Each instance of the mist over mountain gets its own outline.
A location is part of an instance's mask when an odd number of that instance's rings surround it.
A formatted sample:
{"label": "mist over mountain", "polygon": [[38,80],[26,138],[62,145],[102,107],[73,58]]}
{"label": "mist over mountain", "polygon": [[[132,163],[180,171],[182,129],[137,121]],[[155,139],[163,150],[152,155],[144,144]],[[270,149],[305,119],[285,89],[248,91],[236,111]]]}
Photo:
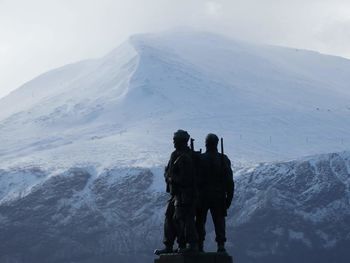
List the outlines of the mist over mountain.
{"label": "mist over mountain", "polygon": [[[27,83],[0,101],[0,133],[2,140],[0,148],[0,262],[32,263],[68,262],[91,263],[151,261],[153,249],[161,245],[162,227],[167,196],[164,190],[163,168],[172,150],[172,133],[179,128],[186,129],[195,139],[196,149],[203,148],[205,134],[213,132],[225,138],[225,152],[232,159],[237,189],[228,220],[228,250],[238,262],[347,262],[349,256],[350,234],[350,153],[344,150],[350,149],[350,61],[343,58],[325,55],[310,51],[281,47],[251,44],[204,32],[175,31],[163,33],[135,35],[102,58],[78,62],[48,72]],[[214,235],[210,223],[206,250],[212,250],[214,246]]]}

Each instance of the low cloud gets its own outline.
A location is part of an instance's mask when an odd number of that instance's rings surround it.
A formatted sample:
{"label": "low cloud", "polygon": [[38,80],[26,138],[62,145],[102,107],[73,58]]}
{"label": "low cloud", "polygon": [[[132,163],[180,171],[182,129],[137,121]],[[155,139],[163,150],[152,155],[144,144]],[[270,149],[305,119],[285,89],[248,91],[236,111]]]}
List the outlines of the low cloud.
{"label": "low cloud", "polygon": [[0,71],[5,73],[0,75],[0,97],[41,73],[53,68],[82,59],[101,56],[118,45],[130,35],[137,33],[159,31],[177,27],[190,27],[202,30],[214,31],[235,38],[239,38],[253,41],[315,50],[325,53],[350,57],[349,32],[350,2],[345,0],[296,0],[292,1],[282,0],[179,0],[175,1],[167,0],[132,0],[128,1],[120,0],[33,0],[29,1],[13,0],[0,0]]}

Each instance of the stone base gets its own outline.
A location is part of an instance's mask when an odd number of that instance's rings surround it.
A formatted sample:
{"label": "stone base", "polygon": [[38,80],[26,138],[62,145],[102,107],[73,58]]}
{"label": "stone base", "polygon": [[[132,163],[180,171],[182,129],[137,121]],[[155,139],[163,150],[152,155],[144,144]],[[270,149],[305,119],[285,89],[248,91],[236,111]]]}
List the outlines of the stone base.
{"label": "stone base", "polygon": [[155,259],[154,263],[232,263],[232,257],[225,253],[201,253],[177,254],[173,253],[175,254],[166,254],[162,255],[157,259]]}

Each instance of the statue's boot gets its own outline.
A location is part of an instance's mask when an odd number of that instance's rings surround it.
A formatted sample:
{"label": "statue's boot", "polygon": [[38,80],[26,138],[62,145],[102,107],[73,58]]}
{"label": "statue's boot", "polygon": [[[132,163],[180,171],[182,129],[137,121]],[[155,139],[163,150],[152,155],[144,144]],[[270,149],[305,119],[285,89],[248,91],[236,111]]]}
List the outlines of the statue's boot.
{"label": "statue's boot", "polygon": [[178,253],[182,254],[187,253],[196,253],[200,250],[198,250],[198,245],[196,244],[188,244],[188,246],[187,247],[179,246],[178,251]]}
{"label": "statue's boot", "polygon": [[174,253],[173,246],[166,246],[165,248],[161,249],[156,249],[154,252],[155,255],[167,254]]}
{"label": "statue's boot", "polygon": [[222,242],[218,243],[217,250],[218,253],[226,253],[225,244],[226,243],[220,243]]}
{"label": "statue's boot", "polygon": [[199,242],[198,247],[198,252],[204,253],[204,243],[203,242]]}
{"label": "statue's boot", "polygon": [[186,244],[179,244],[179,245],[176,251],[178,253],[183,253],[184,250],[185,252],[186,248]]}

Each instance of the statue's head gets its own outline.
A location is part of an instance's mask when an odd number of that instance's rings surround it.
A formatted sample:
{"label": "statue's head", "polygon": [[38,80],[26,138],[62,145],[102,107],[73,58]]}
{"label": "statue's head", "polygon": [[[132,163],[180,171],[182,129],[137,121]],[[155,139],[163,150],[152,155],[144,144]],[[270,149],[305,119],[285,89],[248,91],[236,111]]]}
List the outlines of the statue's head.
{"label": "statue's head", "polygon": [[218,136],[214,134],[210,133],[206,136],[205,142],[206,148],[206,149],[210,151],[217,150],[217,148],[219,140]]}
{"label": "statue's head", "polygon": [[190,136],[187,131],[181,130],[179,130],[175,132],[173,138],[174,148],[176,149],[180,149],[186,147],[188,143]]}

